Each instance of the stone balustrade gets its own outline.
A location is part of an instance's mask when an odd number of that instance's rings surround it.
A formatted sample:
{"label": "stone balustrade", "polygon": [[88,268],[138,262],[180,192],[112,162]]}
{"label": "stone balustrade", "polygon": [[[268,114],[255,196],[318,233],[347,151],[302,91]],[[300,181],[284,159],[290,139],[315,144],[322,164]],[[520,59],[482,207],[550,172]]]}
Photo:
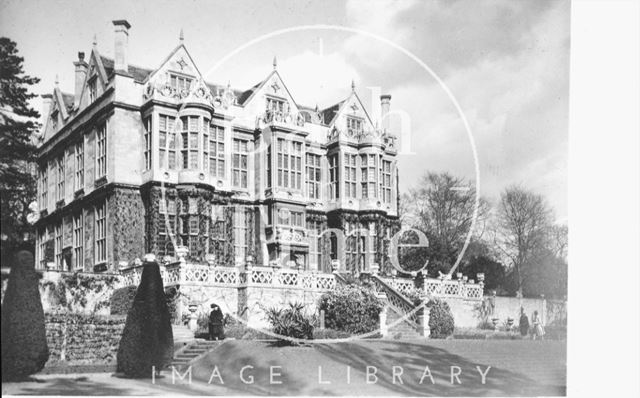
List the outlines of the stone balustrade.
{"label": "stone balustrade", "polygon": [[[461,279],[451,280],[435,278],[424,278],[423,291],[426,296],[459,298],[477,300],[482,300],[484,287],[483,282],[475,283],[473,281]],[[413,278],[388,277],[381,278],[389,285],[399,292],[406,295],[409,292],[415,289],[415,283]]]}
{"label": "stone balustrade", "polygon": [[[169,264],[160,267],[163,280],[165,286],[179,285],[232,287],[259,287],[297,289],[315,291],[327,291],[335,288],[336,282],[334,275],[310,271],[303,271],[294,269],[256,266],[246,269],[242,269],[234,267],[218,267],[207,265],[177,262]],[[126,285],[135,285],[139,284],[143,266],[136,266],[120,270]]]}

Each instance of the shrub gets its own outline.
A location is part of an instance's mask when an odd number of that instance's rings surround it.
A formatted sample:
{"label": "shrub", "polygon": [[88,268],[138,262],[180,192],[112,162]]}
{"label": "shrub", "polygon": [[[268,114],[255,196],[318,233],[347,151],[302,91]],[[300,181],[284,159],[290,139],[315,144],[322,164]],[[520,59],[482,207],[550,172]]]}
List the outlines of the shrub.
{"label": "shrub", "polygon": [[137,290],[133,304],[128,314],[117,353],[117,371],[123,373],[129,377],[140,378],[151,377],[153,365],[158,371],[165,365],[169,363],[173,355],[173,340],[172,329],[159,268],[157,262],[145,262],[140,284]]}
{"label": "shrub", "polygon": [[360,334],[370,332],[379,328],[379,315],[383,307],[383,303],[378,299],[372,290],[356,285],[340,286],[331,292],[326,293],[320,298],[319,309],[325,311],[325,326],[329,329],[333,329],[350,333],[351,334]]}
{"label": "shrub", "polygon": [[445,338],[451,335],[454,330],[454,320],[449,305],[445,301],[434,299],[427,305],[430,309],[429,314],[429,320],[430,336],[433,338]]}
{"label": "shrub", "polygon": [[110,315],[126,315],[129,311],[134,300],[136,294],[137,286],[127,286],[114,291],[110,299]]}
{"label": "shrub", "polygon": [[1,312],[1,346],[2,380],[19,380],[37,372],[43,368],[49,357],[49,351],[46,338],[44,314],[38,287],[39,277],[35,271],[33,255],[26,251],[20,251],[15,255],[13,266],[11,270]]}
{"label": "shrub", "polygon": [[273,332],[279,335],[301,339],[313,339],[313,320],[303,314],[304,305],[299,303],[290,303],[288,308],[271,308],[266,311],[267,318],[272,326]]}

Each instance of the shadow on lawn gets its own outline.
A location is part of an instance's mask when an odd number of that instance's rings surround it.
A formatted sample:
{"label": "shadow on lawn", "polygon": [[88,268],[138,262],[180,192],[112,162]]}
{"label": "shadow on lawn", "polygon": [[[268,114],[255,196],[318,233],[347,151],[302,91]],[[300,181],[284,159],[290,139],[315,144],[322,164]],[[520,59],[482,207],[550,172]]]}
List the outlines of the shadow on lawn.
{"label": "shadow on lawn", "polygon": [[[197,362],[192,368],[193,379],[206,383],[208,382],[215,366],[219,366],[220,374],[225,383],[224,388],[240,392],[244,395],[302,395],[307,383],[296,376],[296,372],[301,370],[287,368],[287,364],[278,359],[278,352],[283,347],[277,347],[270,342],[264,342],[262,348],[268,348],[269,356],[240,349],[244,343],[240,342],[232,342],[221,345],[210,355]],[[277,379],[287,380],[280,384],[271,384],[269,378],[270,366],[278,366],[283,368],[278,371],[282,374]],[[246,365],[253,366],[245,372],[245,381],[253,377],[254,382],[249,384],[242,382],[239,377],[240,371]],[[219,384],[218,379],[214,377],[212,384]],[[304,356],[304,351],[299,353]],[[312,346],[307,350],[313,350]],[[264,350],[259,351],[264,354]]]}
{"label": "shadow on lawn", "polygon": [[[310,347],[285,348],[266,343],[251,343],[235,342],[219,346],[214,352],[198,361],[192,369],[194,379],[207,384],[213,369],[217,365],[226,389],[248,395],[368,395],[364,375],[367,366],[376,366],[378,379],[376,386],[385,389],[389,395],[402,396],[519,396],[566,395],[565,387],[541,384],[523,374],[492,366],[486,377],[486,384],[481,384],[481,377],[476,367],[486,370],[486,364],[476,362],[441,348],[422,343],[418,344],[407,342],[378,341],[330,344],[316,344]],[[333,381],[331,385],[321,385],[317,384],[318,364],[328,370],[333,369]],[[280,366],[281,379],[286,381],[282,384],[269,384],[269,366]],[[245,373],[253,375],[254,383],[246,384],[239,380],[239,370],[247,364],[253,367]],[[392,369],[394,365],[403,367],[402,384],[393,384]],[[451,384],[451,366],[461,367],[460,384]],[[436,384],[426,377],[420,385],[420,380],[427,365]],[[351,366],[351,385],[344,380],[335,379],[346,376],[346,366]],[[215,377],[212,384],[220,384]],[[294,360],[291,354],[302,360]]]}
{"label": "shadow on lawn", "polygon": [[[485,385],[481,381],[481,376],[476,365],[484,372],[488,365],[471,361],[459,355],[453,354],[446,350],[428,345],[386,341],[377,343],[374,350],[361,342],[357,343],[319,344],[316,348],[319,352],[335,361],[364,372],[367,366],[375,366],[378,370],[378,384],[401,395],[422,396],[427,395],[450,396],[514,396],[565,395],[565,387],[541,385],[533,380],[521,374],[493,367],[487,373]],[[403,367],[402,380],[404,384],[393,383],[392,369],[394,365]],[[451,384],[451,366],[461,367],[460,384]],[[434,385],[428,377],[420,381],[427,365],[435,383]]]}
{"label": "shadow on lawn", "polygon": [[47,380],[38,380],[37,382],[41,384],[46,382],[47,386],[27,387],[21,388],[17,395],[69,395],[82,396],[105,395],[131,395],[131,389],[114,387],[113,383],[108,384],[92,381],[86,377],[70,378],[61,377]]}
{"label": "shadow on lawn", "polygon": [[[126,387],[127,383],[119,383],[118,376],[112,375],[112,378],[107,382],[91,380],[91,377],[83,376],[74,378],[64,377],[60,377],[43,380],[44,379],[37,379],[25,380],[25,382],[36,382],[40,384],[39,386],[25,386],[21,387],[10,394],[17,395],[37,395],[60,396],[109,396],[148,395],[161,393],[165,394],[194,395],[200,395],[197,391],[186,389],[180,386],[176,386],[170,385],[165,376],[159,376],[159,383],[153,387],[150,379],[127,379],[136,385],[132,387]],[[126,386],[118,387],[118,384]]]}

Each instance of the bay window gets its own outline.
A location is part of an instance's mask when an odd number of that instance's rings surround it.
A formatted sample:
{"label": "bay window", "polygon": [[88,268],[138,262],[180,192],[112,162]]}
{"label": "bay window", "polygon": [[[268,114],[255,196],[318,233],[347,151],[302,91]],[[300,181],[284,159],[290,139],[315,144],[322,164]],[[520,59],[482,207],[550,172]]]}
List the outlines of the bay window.
{"label": "bay window", "polygon": [[349,154],[344,154],[344,167],[345,175],[344,173],[345,187],[345,198],[357,198],[356,189],[356,177],[356,167],[357,155]]}
{"label": "bay window", "polygon": [[175,170],[177,165],[176,156],[176,141],[175,122],[175,118],[164,115],[159,115],[159,126],[158,130],[159,136],[159,168],[164,169]]}
{"label": "bay window", "polygon": [[182,126],[182,169],[198,169],[198,145],[199,141],[200,119],[198,116],[187,116],[181,118]]}
{"label": "bay window", "polygon": [[224,140],[225,136],[224,127],[213,124],[211,124],[209,134],[209,174],[215,177],[221,178],[225,178],[225,145]]}

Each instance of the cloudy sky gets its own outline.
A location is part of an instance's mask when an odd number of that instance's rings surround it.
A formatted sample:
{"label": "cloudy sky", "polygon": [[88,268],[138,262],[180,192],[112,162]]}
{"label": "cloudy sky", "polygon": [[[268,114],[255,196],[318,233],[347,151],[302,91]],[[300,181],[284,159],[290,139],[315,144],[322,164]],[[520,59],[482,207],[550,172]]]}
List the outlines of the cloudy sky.
{"label": "cloudy sky", "polygon": [[[451,91],[469,123],[479,159],[481,194],[494,199],[508,184],[520,184],[544,195],[555,210],[558,221],[567,219],[567,181],[570,5],[568,1],[515,0],[401,1],[138,1],[134,2],[1,0],[0,7],[0,35],[16,40],[28,73],[43,79],[35,89],[38,94],[51,92],[57,74],[63,90],[73,92],[73,64],[79,50],[89,54],[94,33],[102,55],[113,55],[113,19],[126,19],[132,24],[129,43],[131,64],[156,68],[178,43],[179,30],[183,28],[187,47],[208,81],[246,88],[263,79],[271,70],[273,57],[277,55],[278,69],[297,102],[312,106],[328,106],[348,96],[352,79],[363,102],[370,107],[377,89],[392,95],[391,108],[407,114],[411,129],[402,137],[406,149],[399,159],[401,191],[409,188],[425,171],[446,171],[475,180],[475,169],[470,141],[457,108],[433,76],[397,48],[370,36],[337,30],[310,28],[263,37],[281,29],[323,24],[364,30],[394,43],[423,61]],[[243,49],[214,69],[220,60],[246,43],[262,37],[260,41]]]}

